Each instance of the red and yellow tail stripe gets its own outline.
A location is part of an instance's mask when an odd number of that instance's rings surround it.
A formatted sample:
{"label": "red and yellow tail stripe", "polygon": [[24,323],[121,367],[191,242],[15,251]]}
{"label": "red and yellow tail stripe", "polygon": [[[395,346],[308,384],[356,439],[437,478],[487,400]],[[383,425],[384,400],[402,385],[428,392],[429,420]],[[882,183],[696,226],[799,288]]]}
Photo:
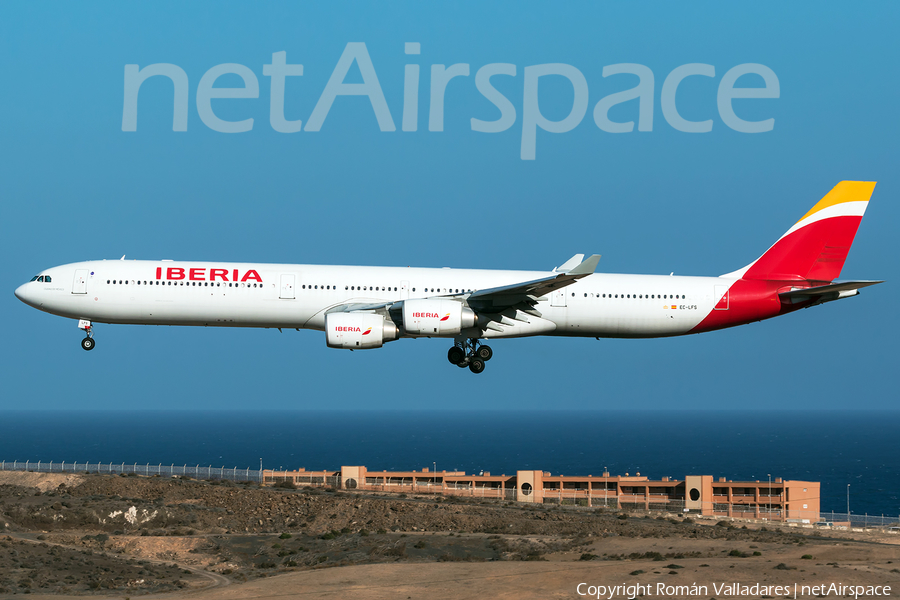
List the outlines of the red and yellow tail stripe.
{"label": "red and yellow tail stripe", "polygon": [[755,262],[734,274],[745,279],[831,281],[839,276],[860,222],[865,212],[876,182],[842,181],[817,203],[767,251]]}

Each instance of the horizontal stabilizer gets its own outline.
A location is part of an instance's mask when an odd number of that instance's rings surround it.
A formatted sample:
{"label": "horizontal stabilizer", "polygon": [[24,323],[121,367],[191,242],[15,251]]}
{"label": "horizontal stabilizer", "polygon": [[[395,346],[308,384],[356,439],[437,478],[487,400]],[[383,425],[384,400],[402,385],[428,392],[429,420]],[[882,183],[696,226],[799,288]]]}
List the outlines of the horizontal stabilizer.
{"label": "horizontal stabilizer", "polygon": [[855,295],[860,288],[882,283],[884,281],[876,280],[867,280],[863,281],[854,281],[836,282],[831,284],[802,289],[796,289],[778,294],[781,298],[794,301],[798,301],[817,298],[818,297],[824,300],[828,296],[832,296],[826,299],[835,299]]}

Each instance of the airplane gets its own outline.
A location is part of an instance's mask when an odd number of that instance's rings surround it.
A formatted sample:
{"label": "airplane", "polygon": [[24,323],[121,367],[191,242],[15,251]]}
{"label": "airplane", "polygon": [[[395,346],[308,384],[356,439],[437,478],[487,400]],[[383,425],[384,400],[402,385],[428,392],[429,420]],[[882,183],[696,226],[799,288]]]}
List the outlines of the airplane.
{"label": "airplane", "polygon": [[543,335],[604,338],[653,338],[700,333],[754,322],[858,294],[860,289],[882,281],[837,281],[876,182],[841,181],[755,261],[738,270],[716,277],[594,273],[601,256],[578,254],[551,271],[471,270],[467,269],[123,260],[78,262],[47,269],[16,289],[15,294],[22,302],[45,312],[78,320],[84,350],[94,349],[94,323],[311,329],[325,331],[327,347],[352,350],[373,349],[400,338],[434,337],[454,340],[447,356],[450,363],[480,374],[494,352],[483,340]]}

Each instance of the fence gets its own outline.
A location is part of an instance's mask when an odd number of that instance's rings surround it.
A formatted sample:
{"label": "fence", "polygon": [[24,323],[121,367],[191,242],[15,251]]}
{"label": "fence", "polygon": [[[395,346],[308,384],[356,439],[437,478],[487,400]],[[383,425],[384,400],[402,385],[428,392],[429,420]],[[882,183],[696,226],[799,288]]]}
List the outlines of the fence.
{"label": "fence", "polygon": [[833,523],[835,528],[846,528],[848,524],[853,528],[894,528],[896,531],[900,526],[900,515],[894,517],[882,515],[854,514],[831,512],[824,512],[820,514],[820,523]]}
{"label": "fence", "polygon": [[78,473],[133,474],[148,476],[173,477],[181,476],[199,479],[261,482],[261,470],[206,466],[175,465],[127,463],[111,463],[24,461],[1,461],[0,466],[1,471],[27,471],[47,473]]}

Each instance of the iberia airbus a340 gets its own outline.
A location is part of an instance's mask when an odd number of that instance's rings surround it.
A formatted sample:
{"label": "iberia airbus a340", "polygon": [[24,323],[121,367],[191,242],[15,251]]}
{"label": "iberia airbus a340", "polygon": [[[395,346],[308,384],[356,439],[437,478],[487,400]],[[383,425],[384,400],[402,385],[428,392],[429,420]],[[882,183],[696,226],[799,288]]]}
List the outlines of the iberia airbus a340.
{"label": "iberia airbus a340", "polygon": [[753,322],[858,294],[859,289],[880,281],[837,281],[874,187],[874,182],[841,181],[758,259],[737,271],[717,277],[666,276],[594,273],[600,257],[577,255],[550,272],[487,270],[162,261],[89,261],[48,268],[14,291],[18,299],[39,310],[80,321],[78,327],[87,333],[81,344],[86,351],[94,348],[93,323],[316,329],[325,331],[327,347],[351,350],[381,348],[384,343],[402,338],[437,337],[454,340],[447,357],[451,363],[480,373],[494,352],[482,340],[540,335],[627,338],[648,338],[699,333]]}

